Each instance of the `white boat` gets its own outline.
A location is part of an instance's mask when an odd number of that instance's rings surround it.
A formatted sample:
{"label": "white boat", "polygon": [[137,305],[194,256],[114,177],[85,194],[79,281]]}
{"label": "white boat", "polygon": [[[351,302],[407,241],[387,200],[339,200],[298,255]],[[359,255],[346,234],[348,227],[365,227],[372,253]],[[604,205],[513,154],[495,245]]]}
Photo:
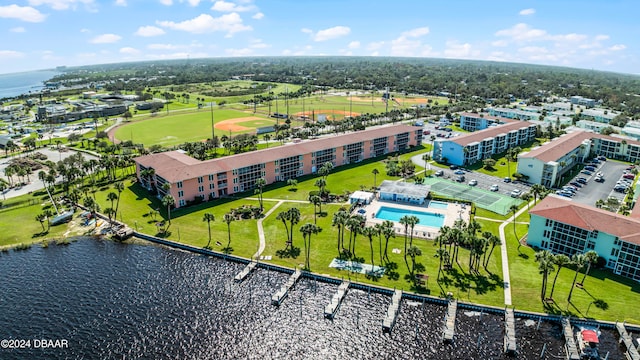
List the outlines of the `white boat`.
{"label": "white boat", "polygon": [[580,354],[581,359],[590,360],[600,360],[598,351],[599,339],[599,329],[592,327],[578,327],[576,333],[575,333]]}
{"label": "white boat", "polygon": [[73,209],[68,211],[64,212],[54,217],[53,218],[50,223],[54,226],[71,220],[74,213]]}

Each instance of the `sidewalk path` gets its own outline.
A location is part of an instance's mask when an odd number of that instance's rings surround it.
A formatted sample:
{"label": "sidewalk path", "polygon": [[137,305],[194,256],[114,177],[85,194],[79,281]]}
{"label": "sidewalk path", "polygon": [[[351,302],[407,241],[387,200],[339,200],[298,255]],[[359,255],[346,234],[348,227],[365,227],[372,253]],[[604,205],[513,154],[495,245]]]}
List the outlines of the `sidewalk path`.
{"label": "sidewalk path", "polygon": [[[501,253],[503,274],[504,290],[504,301],[506,306],[511,306],[512,304],[510,284],[510,277],[508,256],[506,239],[504,230],[506,226],[513,222],[518,216],[527,211],[528,207],[524,207],[515,214],[515,215],[504,221],[499,227],[499,233],[500,239],[502,243],[501,248]],[[535,205],[535,203],[532,199],[530,205]]]}
{"label": "sidewalk path", "polygon": [[277,209],[281,204],[285,202],[286,201],[278,201],[278,203],[271,208],[265,215],[264,217],[260,218],[257,222],[258,233],[259,239],[259,247],[258,251],[251,257],[257,259],[265,249],[266,243],[264,232],[262,224],[263,220],[265,219]]}

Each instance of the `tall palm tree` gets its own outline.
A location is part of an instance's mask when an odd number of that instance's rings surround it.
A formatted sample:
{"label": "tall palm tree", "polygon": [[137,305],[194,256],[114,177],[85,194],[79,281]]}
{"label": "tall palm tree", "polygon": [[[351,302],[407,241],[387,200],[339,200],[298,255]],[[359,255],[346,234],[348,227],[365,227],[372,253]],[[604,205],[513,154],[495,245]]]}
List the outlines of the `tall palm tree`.
{"label": "tall palm tree", "polygon": [[324,178],[320,178],[315,181],[314,186],[318,187],[320,194],[321,197],[324,197],[325,195],[326,181]]}
{"label": "tall palm tree", "polygon": [[47,218],[45,214],[43,213],[39,213],[41,214],[36,215],[35,220],[40,222],[41,225],[43,230],[43,234],[46,231],[44,226],[44,222]]}
{"label": "tall palm tree", "polygon": [[519,210],[517,205],[513,204],[515,205],[511,205],[509,209],[509,212],[511,212],[513,217],[512,224],[513,222],[513,231],[517,242],[518,240],[518,251],[520,248],[520,243],[517,235],[516,228],[516,214],[518,211]]}
{"label": "tall palm tree", "polygon": [[395,232],[393,222],[389,221],[390,220],[385,220],[382,224],[382,233],[385,238],[384,257],[388,261],[390,261],[388,255],[388,247],[389,239],[393,237],[395,237]]}
{"label": "tall palm tree", "polygon": [[224,251],[227,252],[231,251],[230,250],[231,234],[230,230],[230,226],[231,222],[235,221],[235,219],[230,213],[226,213],[223,218],[223,221],[227,224],[228,234],[228,242],[226,247]]}
{"label": "tall palm tree", "polygon": [[412,215],[408,217],[409,225],[411,231],[410,236],[410,240],[409,245],[410,247],[413,246],[412,243],[414,232],[415,224],[416,226],[419,222],[420,221],[418,217],[414,215]]}
{"label": "tall palm tree", "polygon": [[203,214],[203,218],[202,220],[207,222],[208,230],[208,242],[206,246],[205,247],[206,249],[210,249],[211,237],[211,233],[210,222],[215,220],[215,216],[211,213],[205,213]]}
{"label": "tall palm tree", "polygon": [[404,253],[405,261],[407,255],[408,231],[410,224],[409,215],[405,215],[400,218],[399,223],[403,225],[404,227]]}
{"label": "tall palm tree", "polygon": [[553,300],[553,294],[554,292],[557,279],[562,268],[565,267],[571,263],[571,261],[569,257],[563,254],[555,254],[553,260],[554,264],[557,266],[557,270],[553,280],[552,287],[549,298]]}
{"label": "tall palm tree", "polygon": [[372,173],[374,177],[374,179],[373,188],[376,189],[377,185],[377,183],[376,178],[379,173],[379,170],[376,168],[375,167],[372,171]]}
{"label": "tall palm tree", "polygon": [[348,213],[342,208],[333,214],[332,221],[332,226],[336,226],[338,230],[337,237],[337,246],[338,254],[341,255],[343,247],[343,241],[342,241],[344,234],[344,227],[346,223],[346,219],[348,218]]}
{"label": "tall palm tree", "polygon": [[417,256],[421,256],[423,254],[422,253],[421,249],[416,246],[411,246],[408,250],[408,254],[411,258],[412,262],[412,265],[410,270],[410,274],[414,281],[415,281],[415,277],[414,276],[415,272],[416,260],[415,260]]}
{"label": "tall palm tree", "polygon": [[266,179],[262,177],[258,179],[257,179],[255,183],[256,188],[255,191],[258,195],[259,203],[261,212],[264,208],[263,207],[263,189],[266,184]]}
{"label": "tall palm tree", "polygon": [[109,192],[107,195],[107,201],[110,201],[111,203],[111,208],[114,209],[114,200],[115,202],[118,198],[118,196],[117,194],[113,192]]}
{"label": "tall palm tree", "polygon": [[314,205],[314,224],[317,223],[316,218],[318,212],[316,211],[316,207],[319,207],[319,212],[321,215],[322,211],[322,203],[321,198],[317,195],[312,195],[309,197],[309,201]]}
{"label": "tall palm tree", "polygon": [[547,250],[538,251],[535,255],[535,259],[539,264],[538,268],[542,276],[541,296],[541,300],[544,301],[546,294],[546,290],[549,272],[554,271],[553,264],[553,254]]}
{"label": "tall palm tree", "polygon": [[364,236],[368,237],[370,245],[370,249],[371,259],[372,270],[375,265],[374,262],[373,241],[373,237],[378,234],[378,232],[375,227],[367,226],[361,230],[361,231]]}
{"label": "tall palm tree", "polygon": [[586,280],[586,277],[590,271],[592,265],[596,263],[599,257],[597,252],[593,250],[589,250],[591,251],[588,251],[584,254],[586,262],[587,267],[583,277],[579,284],[582,286],[584,285],[584,281]]}
{"label": "tall palm tree", "polygon": [[291,245],[291,241],[288,228],[287,221],[288,223],[290,213],[287,211],[280,211],[276,217],[276,219],[282,221],[285,227],[285,233],[287,237],[287,240],[285,250]]}
{"label": "tall palm tree", "polygon": [[288,210],[288,220],[290,225],[289,229],[290,233],[290,239],[292,248],[293,246],[293,230],[295,223],[297,225],[301,218],[301,214],[299,209],[295,207],[293,207]]}
{"label": "tall palm tree", "polygon": [[171,223],[171,207],[175,205],[175,200],[169,193],[162,198],[162,203],[164,207],[165,205],[167,209],[168,221],[169,226]]}
{"label": "tall palm tree", "polygon": [[579,271],[585,266],[586,260],[585,255],[583,254],[574,254],[571,259],[572,260],[572,264],[576,267],[576,271],[574,277],[567,300],[569,302],[571,302],[572,293],[575,286]]}
{"label": "tall palm tree", "polygon": [[118,196],[115,209],[116,215],[119,208],[119,203],[121,195],[121,194],[124,190],[124,183],[120,181],[121,182],[116,182],[114,185],[114,189],[118,192]]}
{"label": "tall palm tree", "polygon": [[447,253],[446,249],[442,248],[440,248],[436,250],[435,256],[438,257],[439,261],[439,266],[437,276],[438,277],[435,279],[439,279],[439,276],[441,272],[442,268],[443,261],[444,259],[449,257],[448,253]]}
{"label": "tall palm tree", "polygon": [[365,220],[362,215],[354,215],[349,217],[346,222],[346,227],[350,230],[349,243],[349,252],[353,258],[356,256],[356,243],[357,235],[361,233],[363,222],[364,224]]}
{"label": "tall palm tree", "polygon": [[[322,231],[322,228],[314,224],[306,223],[300,227],[300,233],[302,231],[305,250],[305,268],[310,271],[310,260],[311,238],[311,234],[317,234]],[[306,242],[308,238],[308,243]]]}

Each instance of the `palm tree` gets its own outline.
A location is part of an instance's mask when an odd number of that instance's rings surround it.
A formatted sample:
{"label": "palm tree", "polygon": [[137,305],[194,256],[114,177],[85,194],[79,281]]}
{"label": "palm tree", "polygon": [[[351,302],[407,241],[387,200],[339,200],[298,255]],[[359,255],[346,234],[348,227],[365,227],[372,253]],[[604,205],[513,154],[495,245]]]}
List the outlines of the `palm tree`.
{"label": "palm tree", "polygon": [[557,279],[562,268],[565,267],[571,263],[571,261],[569,257],[563,254],[557,254],[553,256],[553,261],[557,268],[556,274],[555,274],[549,298],[553,300],[553,294],[554,292]]}
{"label": "palm tree", "polygon": [[354,257],[356,256],[356,241],[357,235],[361,233],[363,222],[364,224],[365,220],[362,215],[354,215],[349,217],[346,222],[346,227],[350,230],[349,244],[348,249],[350,254]]}
{"label": "palm tree", "polygon": [[518,252],[520,248],[520,244],[516,230],[516,214],[518,211],[518,206],[514,204],[510,206],[509,211],[510,212],[513,214],[513,219],[512,224],[513,222],[513,227],[514,235],[516,239],[517,242],[518,240]]}
{"label": "palm tree", "polygon": [[292,245],[289,233],[287,222],[289,219],[289,214],[291,214],[287,211],[280,211],[276,217],[276,219],[282,221],[285,227],[285,233],[287,237],[287,240],[285,250],[291,245]]}
{"label": "palm tree", "polygon": [[423,254],[422,253],[421,249],[416,246],[411,246],[408,250],[408,254],[411,258],[412,262],[411,270],[409,268],[411,277],[415,280],[414,274],[415,272],[416,261],[415,260],[416,256],[420,256]]}
{"label": "palm tree", "polygon": [[586,279],[586,277],[590,271],[592,265],[596,263],[598,259],[599,256],[597,252],[593,250],[589,250],[591,251],[588,251],[584,254],[587,268],[582,279],[580,283],[579,282],[580,286],[583,286]]}
{"label": "palm tree", "polygon": [[[317,234],[322,231],[322,228],[314,224],[306,223],[300,227],[300,231],[303,235],[303,238],[305,250],[305,268],[310,271],[310,265],[309,258],[310,260],[311,238],[311,234]],[[306,242],[308,238],[308,243]]]}
{"label": "palm tree", "polygon": [[344,231],[344,227],[349,214],[342,208],[334,214],[332,220],[332,226],[336,226],[338,230],[337,237],[337,245],[338,255],[342,254],[343,242],[342,242]]}
{"label": "palm tree", "polygon": [[301,214],[299,209],[294,207],[293,207],[288,210],[288,218],[290,226],[289,228],[290,234],[290,239],[292,247],[293,247],[293,228],[296,223],[297,225],[301,218]]}
{"label": "palm tree", "polygon": [[416,216],[412,215],[408,218],[410,229],[411,229],[409,247],[413,246],[412,243],[415,225],[419,223],[419,218]]}
{"label": "palm tree", "polygon": [[375,167],[372,171],[373,177],[374,175],[374,179],[373,188],[376,189],[377,187],[377,183],[376,178],[379,173],[379,170],[376,168]]}
{"label": "palm tree", "polygon": [[537,202],[537,199],[542,197],[542,194],[544,194],[546,190],[546,189],[543,185],[539,184],[535,184],[531,186],[531,194],[532,194],[534,198],[534,202]]}
{"label": "palm tree", "polygon": [[442,268],[443,261],[444,259],[449,257],[449,255],[445,248],[440,248],[436,250],[435,256],[439,258],[439,266],[437,276],[436,280],[437,279],[439,279],[439,276],[441,272]]}
{"label": "palm tree", "polygon": [[366,226],[368,227],[364,227],[361,231],[363,235],[368,237],[370,244],[371,261],[372,267],[372,272],[375,265],[374,262],[373,241],[373,237],[378,234],[378,232],[375,227]]}
{"label": "palm tree", "polygon": [[113,192],[109,192],[107,195],[107,201],[109,201],[111,202],[111,206],[112,210],[114,208],[113,206],[114,200],[115,202],[118,198],[118,196],[117,194]]}
{"label": "palm tree", "polygon": [[114,185],[114,189],[118,192],[118,196],[115,209],[116,215],[119,208],[119,202],[121,194],[124,190],[124,183],[122,182],[116,182]]}
{"label": "palm tree", "polygon": [[554,271],[553,264],[553,254],[547,250],[538,251],[535,255],[535,259],[539,264],[538,268],[540,272],[543,276],[542,277],[541,296],[541,300],[544,301],[546,294],[546,290],[549,272]]}
{"label": "palm tree", "polygon": [[326,180],[322,178],[315,180],[314,186],[318,187],[319,188],[320,196],[324,198],[325,194]]}
{"label": "palm tree", "polygon": [[406,261],[407,252],[407,249],[408,231],[410,224],[409,216],[407,215],[402,216],[398,222],[404,226],[404,255]]}
{"label": "palm tree", "polygon": [[162,203],[164,207],[165,205],[167,209],[168,221],[169,226],[171,223],[171,207],[175,205],[175,200],[169,193],[162,198]]}
{"label": "palm tree", "polygon": [[585,266],[586,260],[585,255],[583,254],[574,254],[571,259],[572,260],[572,264],[576,267],[576,271],[574,277],[570,290],[567,300],[570,304],[571,301],[572,293],[575,286],[579,271]]}
{"label": "palm tree", "polygon": [[108,207],[103,210],[105,214],[108,217],[110,225],[112,224],[112,219],[113,219],[115,215],[115,211],[112,207]]}
{"label": "palm tree", "polygon": [[53,214],[51,210],[49,209],[47,209],[43,211],[43,215],[44,215],[47,221],[47,232],[50,228],[51,224],[51,219],[53,216]]}
{"label": "palm tree", "polygon": [[208,230],[208,242],[206,246],[205,247],[206,249],[210,249],[211,235],[211,233],[210,222],[215,220],[215,216],[211,213],[205,213],[203,214],[203,218],[202,220],[207,222]]}
{"label": "palm tree", "polygon": [[45,214],[43,213],[39,213],[35,218],[35,220],[40,222],[43,230],[43,234],[46,231],[44,226],[44,222],[47,218]]}
{"label": "palm tree", "polygon": [[486,253],[484,267],[486,269],[490,260],[492,254],[496,246],[498,246],[502,245],[499,237],[492,233],[487,231],[486,231],[481,235],[487,240],[487,244],[491,246],[490,252]]}
{"label": "palm tree", "polygon": [[235,219],[230,213],[226,213],[223,218],[223,221],[227,224],[228,234],[228,242],[226,248],[223,250],[228,253],[230,250],[231,235],[230,229],[230,225]]}
{"label": "palm tree", "polygon": [[319,211],[321,215],[322,213],[322,203],[321,198],[317,195],[312,195],[309,197],[309,201],[314,205],[314,224],[317,223],[316,218],[316,216],[318,212],[316,211],[316,207],[319,207]]}
{"label": "palm tree", "polygon": [[530,210],[530,202],[533,197],[534,196],[530,193],[528,192],[521,195],[521,199],[523,200],[527,203],[527,207],[528,213]]}
{"label": "palm tree", "polygon": [[260,208],[261,212],[263,209],[263,189],[266,184],[266,179],[264,178],[260,178],[256,180],[255,184],[256,188],[255,191],[258,195]]}

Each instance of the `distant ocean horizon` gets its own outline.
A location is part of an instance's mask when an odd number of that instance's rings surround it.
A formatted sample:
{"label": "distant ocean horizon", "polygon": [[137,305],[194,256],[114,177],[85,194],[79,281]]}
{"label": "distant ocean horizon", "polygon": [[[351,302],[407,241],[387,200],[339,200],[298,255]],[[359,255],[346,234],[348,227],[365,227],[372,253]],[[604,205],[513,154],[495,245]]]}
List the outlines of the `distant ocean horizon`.
{"label": "distant ocean horizon", "polygon": [[29,91],[34,92],[40,91],[44,86],[44,82],[61,73],[51,69],[42,70],[23,72],[18,73],[0,74],[0,98],[4,98],[15,97],[20,95],[29,93]]}

